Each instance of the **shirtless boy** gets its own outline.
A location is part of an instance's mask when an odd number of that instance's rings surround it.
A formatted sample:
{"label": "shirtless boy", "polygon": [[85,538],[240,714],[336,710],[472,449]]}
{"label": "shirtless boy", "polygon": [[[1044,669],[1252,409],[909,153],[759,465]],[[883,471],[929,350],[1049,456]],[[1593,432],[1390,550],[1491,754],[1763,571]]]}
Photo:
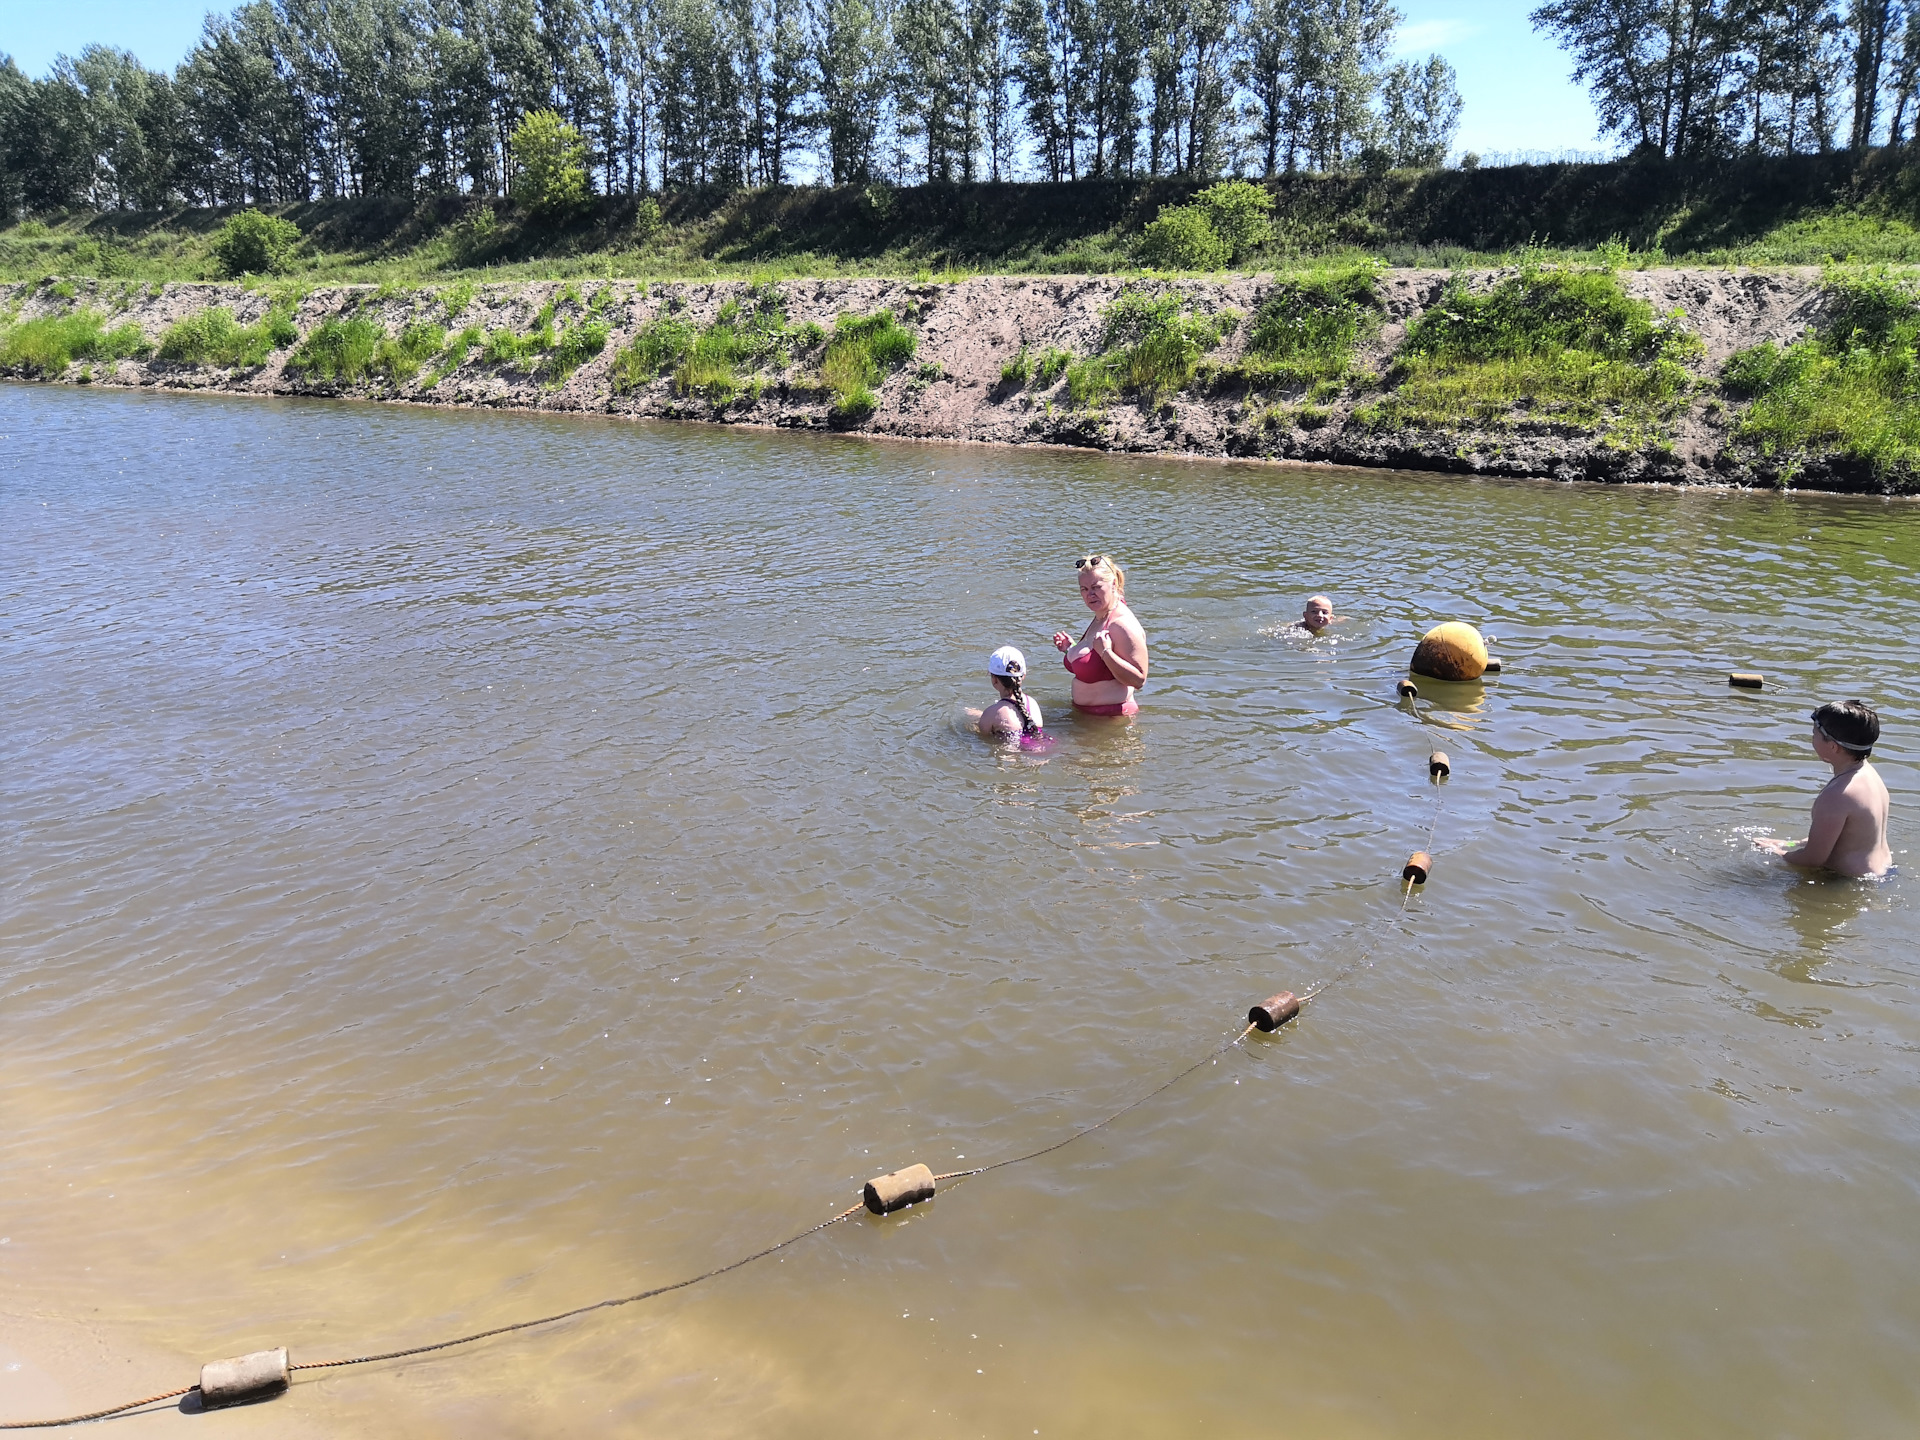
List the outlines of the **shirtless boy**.
{"label": "shirtless boy", "polygon": [[1302,617],[1298,624],[1299,628],[1317,635],[1326,627],[1336,621],[1331,600],[1323,595],[1314,595],[1306,601]]}
{"label": "shirtless boy", "polygon": [[1808,839],[1796,846],[1768,836],[1754,840],[1755,847],[1780,856],[1790,865],[1807,869],[1824,868],[1847,876],[1881,876],[1892,866],[1886,835],[1889,801],[1887,789],[1869,759],[1881,731],[1877,712],[1860,700],[1825,704],[1813,713],[1812,745],[1818,758],[1832,767],[1833,775],[1814,802]]}

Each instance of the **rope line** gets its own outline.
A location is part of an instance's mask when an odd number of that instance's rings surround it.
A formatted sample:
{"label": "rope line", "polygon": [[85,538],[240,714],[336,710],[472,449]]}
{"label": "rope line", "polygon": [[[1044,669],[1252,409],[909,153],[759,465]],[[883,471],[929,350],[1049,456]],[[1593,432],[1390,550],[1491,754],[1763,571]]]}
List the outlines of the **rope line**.
{"label": "rope line", "polygon": [[508,1324],[438,1342],[386,1352],[335,1360],[289,1364],[289,1371],[332,1369],[410,1357],[442,1350],[502,1335],[547,1325],[598,1310],[616,1308],[691,1287],[777,1253],[853,1216],[865,1207],[857,1203],[838,1214],[773,1245],[692,1277],[622,1297],[599,1301],[546,1316]]}
{"label": "rope line", "polygon": [[0,1422],[0,1428],[13,1430],[60,1427],[97,1420],[128,1412],[152,1404],[185,1396],[199,1388],[193,1385],[105,1409],[57,1419],[26,1421]]}
{"label": "rope line", "polygon": [[[776,1254],[858,1214],[865,1206],[859,1203],[772,1245],[690,1277],[620,1297],[594,1302],[544,1316],[493,1327],[433,1343],[346,1358],[289,1364],[289,1372],[329,1370],[407,1358],[438,1352],[492,1338],[542,1327],[594,1312],[622,1307],[695,1286]],[[1245,1040],[1257,1027],[1250,1022],[1239,1034],[1219,1044],[1151,1090],[1099,1120],[1041,1148],[981,1166],[934,1175],[935,1183],[967,1179],[1042,1158],[1106,1127],[1152,1101]],[[196,1392],[198,1384],[95,1411],[54,1419],[26,1421],[0,1421],[0,1430],[56,1428],[99,1420]],[[1373,937],[1341,970],[1298,996],[1302,1007],[1362,967],[1388,933],[1388,924],[1375,925]],[[1436,796],[1424,848],[1431,852],[1445,800],[1445,787],[1435,779]],[[1415,885],[1404,882],[1399,907],[1385,917],[1389,923],[1405,917]]]}
{"label": "rope line", "polygon": [[[1364,966],[1389,932],[1389,926],[1406,916],[1415,887],[1411,881],[1403,881],[1400,903],[1397,909],[1371,923],[1372,936],[1350,960],[1331,977],[1312,986],[1298,997],[1304,1006]],[[1435,782],[1435,801],[1425,841],[1421,848],[1431,853],[1445,801],[1445,786]]]}
{"label": "rope line", "polygon": [[1192,1073],[1213,1061],[1220,1055],[1240,1044],[1256,1027],[1250,1023],[1240,1034],[1216,1047],[1154,1089],[1104,1118],[1038,1150],[978,1167],[935,1175],[935,1182],[971,1177],[1030,1161],[1052,1153],[1110,1124],[1162,1094]]}

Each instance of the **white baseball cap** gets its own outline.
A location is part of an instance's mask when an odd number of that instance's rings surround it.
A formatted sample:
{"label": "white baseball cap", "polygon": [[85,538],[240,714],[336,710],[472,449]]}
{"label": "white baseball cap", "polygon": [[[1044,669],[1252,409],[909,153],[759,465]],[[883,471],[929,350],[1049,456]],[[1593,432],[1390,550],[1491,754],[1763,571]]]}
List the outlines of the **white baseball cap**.
{"label": "white baseball cap", "polygon": [[1011,646],[1003,646],[992,653],[989,658],[988,666],[990,674],[1006,678],[1023,678],[1027,671],[1027,664],[1023,654],[1018,648]]}

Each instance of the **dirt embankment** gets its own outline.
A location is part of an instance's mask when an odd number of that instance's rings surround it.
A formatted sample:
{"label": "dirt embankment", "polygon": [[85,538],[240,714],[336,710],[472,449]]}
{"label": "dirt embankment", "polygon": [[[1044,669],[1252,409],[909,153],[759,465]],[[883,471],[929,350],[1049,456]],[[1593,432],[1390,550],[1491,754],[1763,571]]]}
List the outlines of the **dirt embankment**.
{"label": "dirt embankment", "polygon": [[[73,364],[60,378],[70,383],[284,395],[343,395],[399,402],[601,413],[1002,444],[1047,443],[1121,451],[1335,463],[1573,479],[1729,484],[1776,483],[1778,477],[1727,444],[1735,410],[1703,383],[1668,430],[1635,447],[1602,430],[1519,413],[1446,430],[1382,430],[1354,418],[1368,396],[1352,389],[1322,404],[1303,405],[1306,389],[1207,379],[1157,404],[1115,398],[1095,408],[1073,406],[1062,379],[1022,384],[1002,380],[1002,367],[1017,354],[1059,349],[1084,357],[1100,350],[1104,313],[1127,282],[1109,277],[983,278],[949,283],[878,280],[792,280],[778,287],[788,325],[833,328],[838,317],[889,309],[916,333],[916,354],[874,388],[876,406],[862,418],[836,417],[815,350],[748,376],[730,400],[683,392],[670,376],[616,384],[615,359],[640,329],[663,315],[702,328],[749,291],[743,283],[530,282],[392,292],[344,286],[301,296],[291,318],[303,338],[330,318],[365,318],[391,337],[416,324],[526,335],[547,306],[562,328],[594,319],[609,327],[605,348],[562,380],[549,357],[489,362],[477,345],[456,365],[428,359],[411,379],[370,375],[350,383],[316,380],[288,363],[296,346],[280,347],[260,365],[232,368],[155,359]],[[1763,340],[1791,341],[1821,316],[1821,293],[1815,272],[1667,270],[1628,273],[1625,288],[1663,313],[1678,308],[1706,348],[1697,373],[1709,380],[1730,353]],[[156,343],[173,323],[218,305],[244,325],[268,315],[268,296],[238,286],[77,281],[0,287],[0,303],[17,321],[89,308],[114,326],[132,323]],[[1447,272],[1397,269],[1378,281],[1386,322],[1360,359],[1383,373],[1412,321],[1440,297]],[[1197,311],[1254,314],[1272,281],[1254,277],[1174,283]],[[1886,487],[1862,467],[1815,460],[1794,474],[1795,486],[1873,491]],[[1244,319],[1207,358],[1230,375],[1252,328]]]}

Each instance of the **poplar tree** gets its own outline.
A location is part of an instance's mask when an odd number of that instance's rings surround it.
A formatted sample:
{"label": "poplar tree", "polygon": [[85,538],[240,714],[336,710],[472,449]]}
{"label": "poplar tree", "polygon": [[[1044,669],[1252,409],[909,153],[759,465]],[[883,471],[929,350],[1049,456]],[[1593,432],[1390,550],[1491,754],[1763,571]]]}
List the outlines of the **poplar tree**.
{"label": "poplar tree", "polygon": [[895,74],[895,58],[889,14],[881,7],[885,0],[814,0],[813,43],[818,76],[819,114],[832,184],[867,183],[879,174],[879,145]]}

